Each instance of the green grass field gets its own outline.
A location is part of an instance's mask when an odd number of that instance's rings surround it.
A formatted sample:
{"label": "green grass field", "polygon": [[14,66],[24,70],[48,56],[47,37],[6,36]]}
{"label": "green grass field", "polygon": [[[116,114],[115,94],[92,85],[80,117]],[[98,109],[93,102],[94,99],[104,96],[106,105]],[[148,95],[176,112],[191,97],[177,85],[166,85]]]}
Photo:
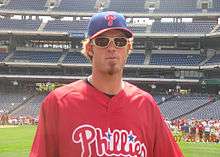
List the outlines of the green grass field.
{"label": "green grass field", "polygon": [[[35,133],[36,127],[30,126],[20,126],[22,127],[8,128],[0,128],[0,157],[28,157],[33,138]],[[185,157],[220,157],[220,144],[197,143],[190,143],[182,142],[180,143],[179,143]]]}

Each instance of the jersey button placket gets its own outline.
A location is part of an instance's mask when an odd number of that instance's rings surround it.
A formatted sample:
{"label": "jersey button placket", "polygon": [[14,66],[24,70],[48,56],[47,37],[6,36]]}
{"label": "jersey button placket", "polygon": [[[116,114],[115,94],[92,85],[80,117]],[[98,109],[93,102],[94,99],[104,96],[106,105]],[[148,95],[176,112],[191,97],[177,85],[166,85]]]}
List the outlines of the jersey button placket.
{"label": "jersey button placket", "polygon": [[110,100],[107,104],[106,112],[110,112],[111,107],[111,103]]}

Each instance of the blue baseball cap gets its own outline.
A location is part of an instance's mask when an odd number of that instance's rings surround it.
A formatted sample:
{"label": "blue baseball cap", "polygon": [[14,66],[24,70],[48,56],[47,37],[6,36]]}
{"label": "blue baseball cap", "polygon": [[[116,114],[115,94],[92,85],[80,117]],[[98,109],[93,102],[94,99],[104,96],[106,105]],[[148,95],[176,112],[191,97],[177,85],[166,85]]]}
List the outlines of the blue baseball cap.
{"label": "blue baseball cap", "polygon": [[113,11],[109,11],[105,12],[100,12],[92,16],[89,23],[88,28],[88,33],[87,35],[89,39],[92,39],[97,36],[104,32],[108,31],[113,29],[122,30],[128,38],[129,38],[133,37],[133,33],[128,29],[125,18],[123,15]]}

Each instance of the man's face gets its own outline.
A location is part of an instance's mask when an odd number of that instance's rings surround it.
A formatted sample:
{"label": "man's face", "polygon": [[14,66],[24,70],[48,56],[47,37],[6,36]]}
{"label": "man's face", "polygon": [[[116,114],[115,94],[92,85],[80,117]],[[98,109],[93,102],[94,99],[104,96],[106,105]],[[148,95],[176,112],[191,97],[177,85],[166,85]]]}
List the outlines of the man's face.
{"label": "man's face", "polygon": [[[128,51],[131,45],[127,38],[125,36],[123,32],[119,30],[109,30],[94,38],[92,42],[92,46],[90,54],[92,56],[92,60],[93,70],[103,73],[111,75],[119,73],[120,74],[122,73],[124,65],[125,65],[127,59],[128,53]],[[111,39],[110,43],[106,42],[108,45],[104,47],[97,46],[99,43],[99,39],[102,45],[105,38],[106,37]],[[124,45],[125,41],[125,39],[128,44]],[[115,44],[113,40],[117,41],[116,42]],[[116,38],[114,37],[120,37],[118,38],[114,39]],[[119,47],[115,46],[118,45]],[[96,39],[96,44],[95,42]]]}

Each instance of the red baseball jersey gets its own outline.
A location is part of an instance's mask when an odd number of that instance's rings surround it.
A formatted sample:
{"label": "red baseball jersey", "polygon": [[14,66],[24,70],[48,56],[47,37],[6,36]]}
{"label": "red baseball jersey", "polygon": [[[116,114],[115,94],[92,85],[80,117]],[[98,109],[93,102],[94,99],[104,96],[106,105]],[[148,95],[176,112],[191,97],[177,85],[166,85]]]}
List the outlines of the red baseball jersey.
{"label": "red baseball jersey", "polygon": [[49,94],[44,101],[41,107],[38,127],[30,155],[30,157],[116,157],[173,157],[181,157],[183,156],[171,133],[167,127],[161,115],[158,107],[151,95],[135,86],[125,82],[125,86],[123,90],[111,98],[96,89],[83,80],[81,80],[59,88]]}

